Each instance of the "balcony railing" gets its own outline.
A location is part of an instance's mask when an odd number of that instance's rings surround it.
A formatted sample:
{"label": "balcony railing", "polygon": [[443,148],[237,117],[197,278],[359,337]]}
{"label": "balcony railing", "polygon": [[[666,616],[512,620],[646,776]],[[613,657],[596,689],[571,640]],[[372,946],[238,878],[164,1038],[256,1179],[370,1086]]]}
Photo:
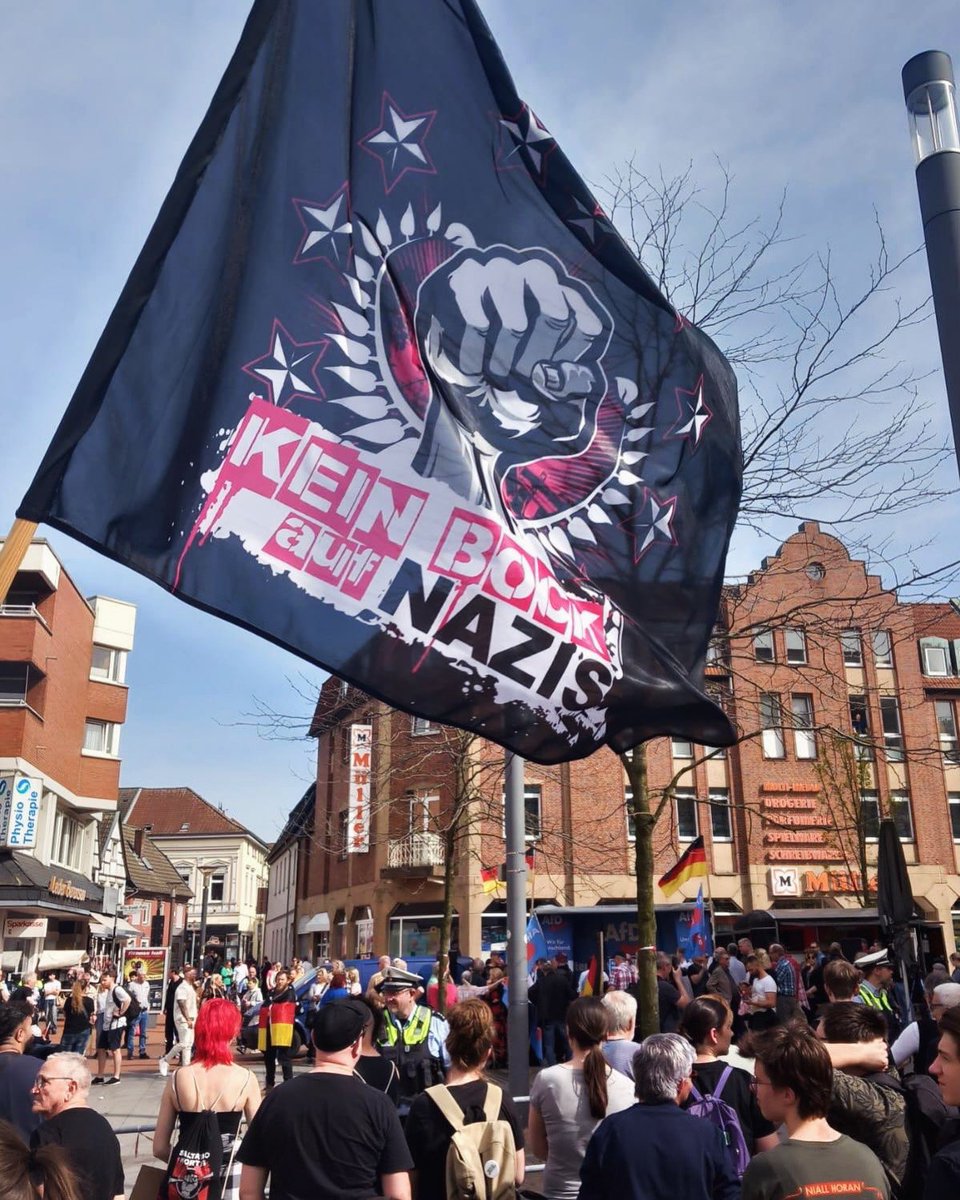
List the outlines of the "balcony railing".
{"label": "balcony railing", "polygon": [[398,839],[391,839],[388,844],[387,868],[392,868],[441,866],[444,862],[442,840],[438,834],[427,832],[417,832]]}
{"label": "balcony railing", "polygon": [[50,628],[35,604],[13,604],[5,603],[0,605],[0,617],[36,619],[46,628]]}

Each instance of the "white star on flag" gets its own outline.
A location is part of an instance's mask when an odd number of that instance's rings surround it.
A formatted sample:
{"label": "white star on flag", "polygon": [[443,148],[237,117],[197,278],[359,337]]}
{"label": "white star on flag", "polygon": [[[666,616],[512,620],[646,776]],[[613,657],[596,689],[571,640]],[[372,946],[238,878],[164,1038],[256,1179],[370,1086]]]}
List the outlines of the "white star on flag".
{"label": "white star on flag", "polygon": [[694,447],[698,445],[705,425],[712,419],[712,412],[705,404],[703,396],[703,378],[700,377],[693,390],[675,388],[679,411],[679,415],[677,420],[668,432],[667,437],[686,437],[692,439]]}
{"label": "white star on flag", "polygon": [[423,117],[404,119],[398,111],[389,105],[387,108],[388,120],[393,130],[385,128],[367,139],[370,144],[384,147],[392,170],[396,170],[398,157],[403,150],[413,156],[417,161],[426,165],[427,160],[418,140],[408,141],[424,124],[427,118]]}
{"label": "white star on flag", "polygon": [[643,499],[636,518],[631,518],[629,522],[634,539],[634,561],[638,562],[650,547],[656,543],[674,543],[672,524],[676,507],[676,498],[672,497],[662,502],[650,489],[645,488]]}
{"label": "white star on flag", "polygon": [[341,189],[327,205],[298,200],[293,201],[304,228],[304,235],[294,261],[298,263],[321,257],[317,250],[330,251],[336,260],[340,262],[340,249],[338,238],[348,239],[351,232],[351,222],[347,216],[345,189]]}
{"label": "white star on flag", "polygon": [[269,384],[273,403],[282,408],[295,395],[318,396],[318,387],[308,382],[306,378],[326,348],[326,340],[315,343],[296,343],[279,322],[275,320],[272,332],[270,349],[266,354],[246,364],[244,368],[248,373],[264,380]]}
{"label": "white star on flag", "polygon": [[[520,118],[516,120],[501,118],[501,123],[515,138],[517,145],[511,154],[516,153],[522,146],[526,148],[536,169],[540,171],[546,147],[541,144],[545,142],[553,143],[553,137],[539,121],[531,109],[525,106]],[[526,117],[526,134],[521,131],[521,120]]]}

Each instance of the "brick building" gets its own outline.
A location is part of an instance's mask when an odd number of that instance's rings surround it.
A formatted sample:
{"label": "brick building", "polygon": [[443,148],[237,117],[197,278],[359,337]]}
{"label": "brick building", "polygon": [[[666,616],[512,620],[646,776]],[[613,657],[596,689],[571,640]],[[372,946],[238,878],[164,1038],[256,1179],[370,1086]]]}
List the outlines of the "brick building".
{"label": "brick building", "polygon": [[136,611],[133,605],[103,597],[83,598],[48,542],[39,538],[30,545],[4,603],[0,607],[0,787],[5,792],[0,821],[0,915],[3,919],[3,962],[8,969],[62,967],[87,951],[91,920],[103,919],[103,890],[93,877],[99,854],[100,822],[116,810],[120,764],[119,739],[127,708],[126,658],[133,645]]}
{"label": "brick building", "polygon": [[[676,780],[655,828],[656,871],[666,870],[695,836],[704,834],[710,868],[708,887],[720,931],[775,917],[782,940],[797,948],[811,940],[873,938],[878,926],[869,891],[879,817],[892,814],[899,826],[925,938],[932,950],[952,949],[960,929],[958,846],[960,842],[960,617],[949,605],[902,603],[835,539],[808,522],[742,583],[726,587],[718,634],[708,655],[707,682],[744,736],[736,746],[705,759],[705,750],[680,739],[656,739],[645,748],[654,799]],[[329,924],[329,953],[352,957],[364,952],[412,955],[434,951],[441,909],[444,845],[457,770],[442,728],[400,713],[331,678],[321,690],[312,730],[319,747],[314,828],[296,887],[298,929],[313,919]],[[634,903],[633,846],[625,773],[616,755],[603,750],[587,760],[555,767],[524,766],[528,840],[536,855],[528,893],[540,906],[598,907],[606,934],[628,946],[637,934],[616,906]],[[454,894],[461,948],[471,952],[504,940],[504,900],[483,889],[479,869],[503,863],[501,752],[476,738],[460,758],[471,763],[483,796],[458,843]],[[352,845],[351,728],[370,726],[368,837]],[[322,947],[304,932],[296,950],[314,954]],[[558,938],[569,914],[547,913]]]}

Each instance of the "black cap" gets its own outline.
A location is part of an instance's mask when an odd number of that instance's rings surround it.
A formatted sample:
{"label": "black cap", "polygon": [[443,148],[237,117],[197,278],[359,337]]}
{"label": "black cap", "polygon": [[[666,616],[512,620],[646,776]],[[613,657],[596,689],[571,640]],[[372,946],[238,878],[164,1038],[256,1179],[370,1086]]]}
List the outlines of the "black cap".
{"label": "black cap", "polygon": [[322,1052],[335,1053],[344,1049],[354,1043],[361,1034],[371,1014],[366,1005],[356,1000],[347,998],[333,1001],[321,1007],[315,1014],[313,1028],[313,1039],[317,1049]]}

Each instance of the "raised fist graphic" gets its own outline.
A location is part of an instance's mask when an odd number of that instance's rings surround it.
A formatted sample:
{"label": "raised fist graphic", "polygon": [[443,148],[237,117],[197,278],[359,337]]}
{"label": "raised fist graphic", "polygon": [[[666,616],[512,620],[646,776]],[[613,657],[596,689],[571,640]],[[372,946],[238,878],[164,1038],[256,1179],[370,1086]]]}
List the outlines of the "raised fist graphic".
{"label": "raised fist graphic", "polygon": [[[460,251],[422,281],[417,298],[416,332],[423,359],[432,375],[435,392],[415,466],[420,473],[444,478],[460,493],[492,504],[490,475],[497,485],[509,467],[541,458],[579,453],[593,436],[596,411],[606,387],[601,361],[610,339],[613,321],[587,285],[569,275],[556,257],[541,249],[518,251],[500,246]],[[468,477],[479,469],[489,477],[479,493]]]}

